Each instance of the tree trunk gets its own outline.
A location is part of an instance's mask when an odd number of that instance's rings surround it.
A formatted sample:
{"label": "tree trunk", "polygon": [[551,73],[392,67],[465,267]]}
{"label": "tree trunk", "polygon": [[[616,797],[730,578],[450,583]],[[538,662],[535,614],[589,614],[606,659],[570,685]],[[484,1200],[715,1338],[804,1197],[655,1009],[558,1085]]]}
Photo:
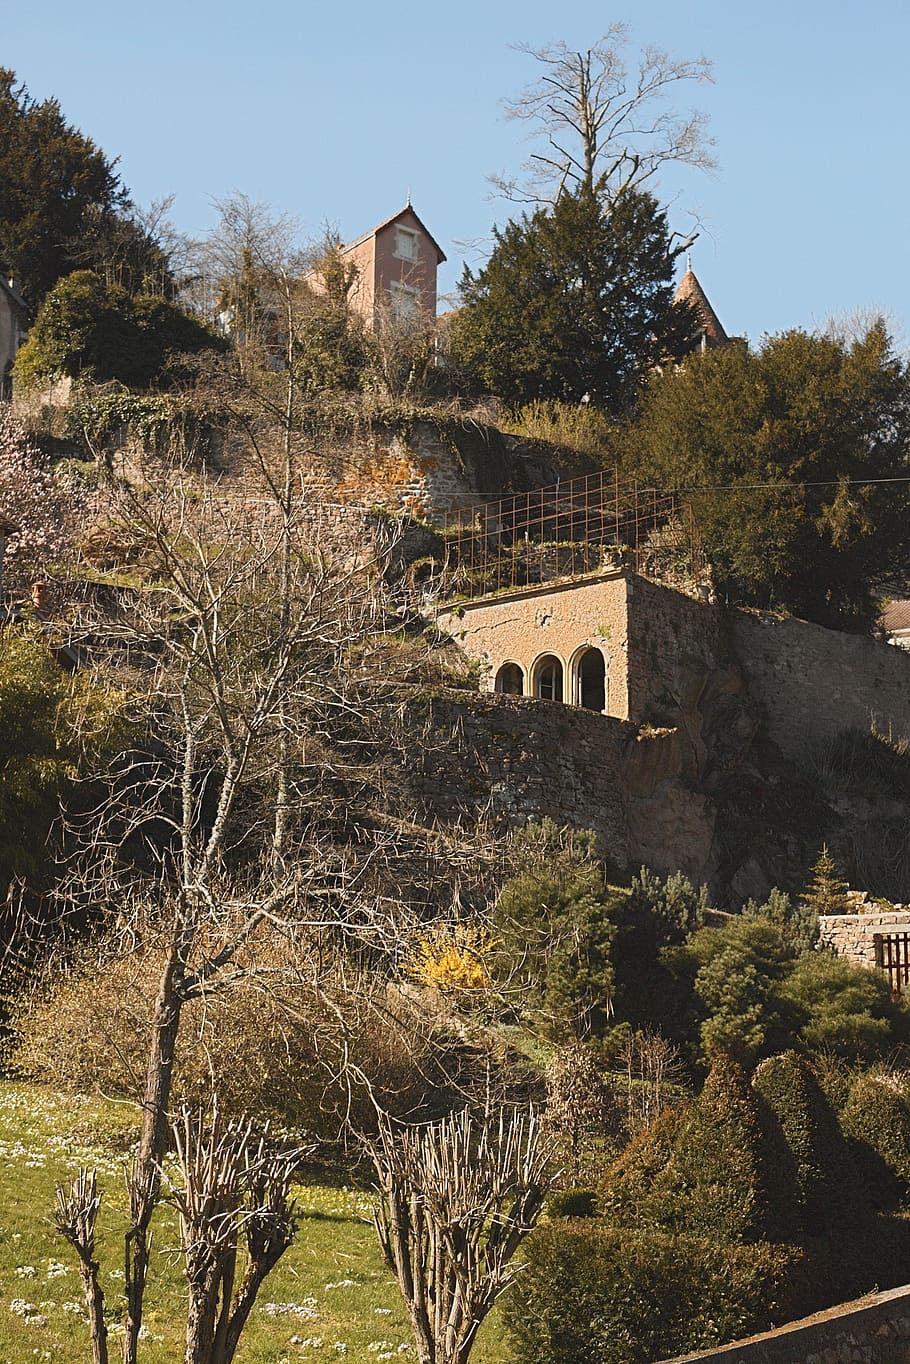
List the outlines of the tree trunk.
{"label": "tree trunk", "polygon": [[173,1073],[173,1064],[183,999],[180,989],[181,967],[178,948],[182,926],[176,926],[161,977],[156,1001],[144,1092],[141,1134],[130,1180],[130,1203],[131,1227],[126,1237],[125,1256],[125,1287],[127,1306],[122,1354],[123,1364],[137,1364],[137,1353],[150,1251],[150,1222],[160,1191],[159,1164],[168,1146],[168,1113]]}

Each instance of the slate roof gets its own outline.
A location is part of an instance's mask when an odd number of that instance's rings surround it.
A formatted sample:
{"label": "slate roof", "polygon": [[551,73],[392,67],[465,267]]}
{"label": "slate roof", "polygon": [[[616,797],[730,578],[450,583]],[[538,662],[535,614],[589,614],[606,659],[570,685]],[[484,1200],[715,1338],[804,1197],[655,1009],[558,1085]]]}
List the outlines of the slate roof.
{"label": "slate roof", "polygon": [[674,302],[688,301],[694,308],[703,328],[709,345],[724,345],[729,339],[695,274],[689,267],[681,280],[674,295]]}

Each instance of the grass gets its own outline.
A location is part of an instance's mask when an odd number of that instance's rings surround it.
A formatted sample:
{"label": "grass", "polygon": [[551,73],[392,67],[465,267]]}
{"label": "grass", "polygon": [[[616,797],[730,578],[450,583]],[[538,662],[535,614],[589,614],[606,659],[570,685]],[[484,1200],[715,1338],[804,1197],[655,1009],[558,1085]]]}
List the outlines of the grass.
{"label": "grass", "polygon": [[[110,1320],[116,1322],[121,1306],[124,1206],[123,1162],[136,1130],[136,1111],[130,1106],[59,1093],[33,1085],[0,1083],[0,1364],[35,1364],[35,1360],[77,1361],[89,1357],[85,1317],[75,1257],[49,1221],[56,1183],[71,1179],[81,1165],[95,1165],[104,1188],[98,1251]],[[302,1185],[296,1193],[302,1217],[297,1241],[265,1283],[237,1355],[238,1364],[280,1364],[300,1360],[315,1364],[338,1360],[411,1359],[416,1358],[406,1311],[393,1279],[383,1266],[370,1220],[371,1198],[367,1190],[324,1182]],[[182,1357],[183,1283],[176,1247],[176,1212],[166,1203],[159,1211],[141,1357],[143,1364],[162,1364]],[[492,1318],[481,1331],[471,1364],[501,1364],[506,1358],[501,1332]],[[116,1339],[112,1339],[112,1360],[117,1358]]]}

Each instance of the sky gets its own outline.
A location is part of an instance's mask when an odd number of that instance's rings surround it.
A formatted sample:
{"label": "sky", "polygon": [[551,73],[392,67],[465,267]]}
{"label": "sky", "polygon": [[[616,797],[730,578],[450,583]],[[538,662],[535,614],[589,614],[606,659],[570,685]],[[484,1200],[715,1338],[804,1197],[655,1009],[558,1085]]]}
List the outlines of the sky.
{"label": "sky", "polygon": [[646,44],[663,48],[679,60],[705,56],[714,62],[714,85],[676,87],[676,106],[707,113],[718,169],[710,174],[678,167],[653,186],[677,230],[697,228],[691,264],[727,331],[759,342],[764,334],[882,311],[903,351],[910,349],[910,269],[908,265],[910,102],[910,7],[905,0],[766,0],[757,6],[710,0],[688,8],[670,0],[618,0],[615,10],[591,0],[461,0],[452,5],[401,0],[258,0],[83,1],[0,0],[0,65],[13,68],[35,98],[57,97],[66,118],[117,161],[121,177],[140,206],[173,193],[172,220],[182,232],[202,236],[218,219],[213,202],[236,191],[300,220],[304,237],[316,241],[328,225],[350,240],[411,202],[448,257],[440,278],[441,292],[453,292],[466,260],[475,268],[488,255],[493,227],[516,215],[516,207],[492,196],[490,174],[515,175],[529,153],[526,124],[503,119],[503,104],[539,73],[534,59],[517,47],[563,40],[572,50],[589,47],[612,22],[630,25],[629,63]]}

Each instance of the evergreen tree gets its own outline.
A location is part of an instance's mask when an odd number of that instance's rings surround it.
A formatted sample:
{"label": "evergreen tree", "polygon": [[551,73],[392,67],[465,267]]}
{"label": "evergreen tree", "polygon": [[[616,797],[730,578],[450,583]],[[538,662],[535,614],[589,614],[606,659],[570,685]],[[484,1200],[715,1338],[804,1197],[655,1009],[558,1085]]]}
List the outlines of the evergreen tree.
{"label": "evergreen tree", "polygon": [[728,600],[764,607],[779,606],[821,624],[862,629],[875,617],[875,580],[905,567],[910,490],[902,483],[910,440],[910,368],[894,355],[890,336],[880,319],[856,338],[794,330],[767,338],[756,352],[739,343],[690,357],[682,367],[651,376],[639,417],[626,433],[626,465],[629,475],[687,496],[718,584]]}
{"label": "evergreen tree", "polygon": [[838,877],[836,864],[830,854],[827,844],[823,844],[821,851],[812,869],[812,879],[802,896],[803,903],[809,906],[817,915],[830,914],[840,914],[850,912],[852,906],[849,896],[849,885]]}
{"label": "evergreen tree", "polygon": [[474,385],[516,405],[534,398],[588,401],[617,414],[630,407],[643,376],[663,359],[683,355],[693,344],[694,318],[690,308],[672,304],[674,255],[666,217],[652,196],[629,190],[606,207],[596,194],[584,188],[576,193],[563,193],[552,208],[541,209],[495,232],[495,245],[488,263],[475,275],[466,268],[460,287],[462,306],[453,323],[454,354]]}
{"label": "evergreen tree", "polygon": [[152,276],[160,289],[169,276],[160,247],[133,217],[131,201],[112,163],[89,137],[67,123],[56,100],[35,101],[10,69],[0,68],[0,266],[36,308],[58,279],[79,267],[100,267],[116,257],[116,277],[133,292],[142,287],[147,276]]}

